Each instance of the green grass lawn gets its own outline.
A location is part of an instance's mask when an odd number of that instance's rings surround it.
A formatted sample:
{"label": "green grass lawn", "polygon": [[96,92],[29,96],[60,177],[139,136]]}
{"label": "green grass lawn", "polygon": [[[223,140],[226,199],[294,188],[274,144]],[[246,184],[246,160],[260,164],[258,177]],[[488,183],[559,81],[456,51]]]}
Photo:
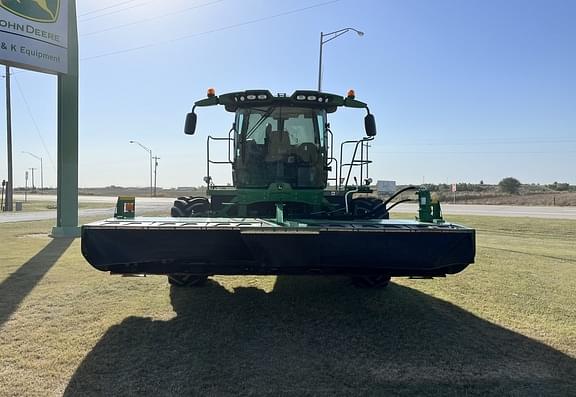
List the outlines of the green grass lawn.
{"label": "green grass lawn", "polygon": [[302,277],[216,277],[208,286],[198,289],[170,289],[164,277],[122,278],[95,271],[81,257],[79,240],[53,240],[46,236],[53,221],[0,224],[0,395],[191,395],[391,395],[575,395],[576,384],[576,222],[519,218],[449,217],[453,221],[477,227],[477,262],[460,274],[443,279],[425,280],[395,279],[387,290],[363,290],[352,287],[346,278]]}

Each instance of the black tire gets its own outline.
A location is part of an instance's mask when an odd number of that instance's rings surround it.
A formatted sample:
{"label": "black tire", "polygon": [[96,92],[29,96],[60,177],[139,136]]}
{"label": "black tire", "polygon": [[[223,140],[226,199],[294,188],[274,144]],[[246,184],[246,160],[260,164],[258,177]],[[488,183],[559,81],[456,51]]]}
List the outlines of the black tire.
{"label": "black tire", "polygon": [[179,199],[177,200],[175,200],[173,206],[178,208],[182,210],[183,211],[185,211],[186,206],[188,205],[187,201]]}
{"label": "black tire", "polygon": [[189,217],[201,213],[205,213],[209,212],[210,208],[210,204],[209,200],[205,197],[200,197],[182,196],[175,200],[174,204],[171,210],[171,217]]}
{"label": "black tire", "polygon": [[204,275],[180,274],[168,274],[168,280],[169,284],[174,286],[181,287],[199,287],[205,285],[209,277]]}
{"label": "black tire", "polygon": [[360,197],[352,200],[352,204],[353,212],[355,216],[361,219],[388,219],[389,215],[384,204],[382,200],[374,197]]}
{"label": "black tire", "polygon": [[354,276],[351,278],[353,285],[359,288],[368,288],[372,289],[383,288],[389,286],[390,276],[384,275],[368,275],[364,276]]}
{"label": "black tire", "polygon": [[188,216],[201,214],[206,213],[209,211],[209,203],[193,203],[186,208],[187,212],[189,215]]}
{"label": "black tire", "polygon": [[210,203],[207,198],[201,197],[197,197],[188,201],[185,212],[189,214],[188,216],[196,214],[207,212],[210,210]]}
{"label": "black tire", "polygon": [[174,217],[184,217],[186,216],[184,212],[179,208],[174,206],[174,207],[171,208],[171,216]]}

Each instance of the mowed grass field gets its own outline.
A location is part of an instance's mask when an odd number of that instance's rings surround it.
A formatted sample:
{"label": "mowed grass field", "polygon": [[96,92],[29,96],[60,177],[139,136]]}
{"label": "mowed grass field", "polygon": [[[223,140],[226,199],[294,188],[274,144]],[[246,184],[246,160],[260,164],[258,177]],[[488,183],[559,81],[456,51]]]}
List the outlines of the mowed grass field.
{"label": "mowed grass field", "polygon": [[95,271],[80,256],[80,240],[50,239],[46,234],[52,226],[52,221],[0,225],[0,396],[175,395],[423,395],[453,396],[472,395],[576,395],[576,222],[519,218],[449,217],[453,221],[477,227],[477,261],[461,274],[433,280],[395,279],[386,290],[365,290],[353,288],[346,278],[302,277],[217,277],[202,289],[170,289],[165,277],[123,278]]}

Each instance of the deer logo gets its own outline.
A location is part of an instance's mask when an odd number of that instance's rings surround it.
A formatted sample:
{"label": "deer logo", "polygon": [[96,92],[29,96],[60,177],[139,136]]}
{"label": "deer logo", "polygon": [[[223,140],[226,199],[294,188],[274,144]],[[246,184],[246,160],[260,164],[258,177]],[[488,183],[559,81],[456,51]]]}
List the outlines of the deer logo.
{"label": "deer logo", "polygon": [[0,6],[5,9],[21,17],[38,22],[50,23],[55,22],[58,18],[60,6],[60,0],[0,0]]}

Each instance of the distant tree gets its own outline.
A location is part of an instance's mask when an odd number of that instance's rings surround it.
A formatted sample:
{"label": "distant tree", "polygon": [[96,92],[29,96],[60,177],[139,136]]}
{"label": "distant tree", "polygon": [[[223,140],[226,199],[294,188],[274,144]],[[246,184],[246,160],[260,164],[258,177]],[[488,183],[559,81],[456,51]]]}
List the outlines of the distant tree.
{"label": "distant tree", "polygon": [[484,181],[482,180],[480,180],[480,185],[484,185]]}
{"label": "distant tree", "polygon": [[552,184],[547,186],[550,188],[550,189],[558,191],[569,191],[570,189],[570,185],[567,183],[561,183],[555,182]]}
{"label": "distant tree", "polygon": [[518,194],[520,186],[521,186],[521,182],[515,178],[511,177],[509,177],[502,179],[498,184],[501,191],[505,193],[512,194]]}

